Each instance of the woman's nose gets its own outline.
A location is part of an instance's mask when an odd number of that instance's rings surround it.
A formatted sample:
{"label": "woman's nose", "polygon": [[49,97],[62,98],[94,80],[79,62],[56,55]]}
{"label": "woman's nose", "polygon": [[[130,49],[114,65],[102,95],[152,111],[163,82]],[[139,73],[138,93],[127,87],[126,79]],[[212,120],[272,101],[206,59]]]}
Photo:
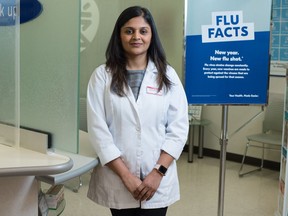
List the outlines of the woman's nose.
{"label": "woman's nose", "polygon": [[140,36],[138,32],[135,32],[133,35],[132,39],[136,40],[140,39]]}

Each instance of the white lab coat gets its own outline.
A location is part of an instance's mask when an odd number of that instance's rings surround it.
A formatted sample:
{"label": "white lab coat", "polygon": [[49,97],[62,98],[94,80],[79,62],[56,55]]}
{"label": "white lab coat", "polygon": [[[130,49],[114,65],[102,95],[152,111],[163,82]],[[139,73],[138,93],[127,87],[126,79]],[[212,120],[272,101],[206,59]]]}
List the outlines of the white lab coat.
{"label": "white lab coat", "polygon": [[[99,66],[93,73],[88,84],[87,97],[88,133],[92,144],[100,160],[102,166],[97,166],[92,173],[88,194],[89,198],[99,204],[110,208],[114,208],[118,209],[139,207],[144,208],[155,208],[166,207],[180,199],[179,186],[176,163],[182,151],[187,138],[189,124],[188,122],[187,99],[182,85],[175,71],[172,67],[168,66],[167,74],[173,83],[171,90],[166,93],[163,91],[158,92],[156,77],[157,77],[157,70],[153,62],[149,61],[140,90],[137,103],[130,87],[126,97],[120,97],[110,91],[111,76],[105,69],[105,65]],[[136,201],[116,174],[105,165],[114,159],[121,157],[125,164],[134,175],[140,177],[140,173],[145,178],[154,167],[160,155],[161,150],[163,150],[175,158],[162,180],[160,185],[157,191],[151,200],[142,202]]]}

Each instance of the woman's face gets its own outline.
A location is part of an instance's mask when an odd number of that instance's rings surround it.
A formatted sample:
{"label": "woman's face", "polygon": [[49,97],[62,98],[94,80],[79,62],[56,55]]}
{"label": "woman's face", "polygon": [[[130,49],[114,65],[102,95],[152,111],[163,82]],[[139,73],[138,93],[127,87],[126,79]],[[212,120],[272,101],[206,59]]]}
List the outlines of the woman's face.
{"label": "woman's face", "polygon": [[120,36],[122,44],[123,47],[127,57],[135,57],[141,55],[147,55],[147,51],[150,45],[151,40],[152,36],[152,32],[150,26],[144,19],[142,16],[141,16],[130,19],[127,23],[126,23],[122,26]]}

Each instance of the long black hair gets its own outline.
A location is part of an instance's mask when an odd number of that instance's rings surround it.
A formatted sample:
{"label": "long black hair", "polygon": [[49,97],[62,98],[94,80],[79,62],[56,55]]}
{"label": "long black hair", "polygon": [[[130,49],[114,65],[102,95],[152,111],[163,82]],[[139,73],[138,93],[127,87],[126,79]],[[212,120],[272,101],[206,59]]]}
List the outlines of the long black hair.
{"label": "long black hair", "polygon": [[150,46],[147,52],[149,60],[150,59],[153,61],[158,71],[158,75],[157,80],[159,87],[159,91],[165,86],[169,90],[172,84],[167,76],[166,72],[168,63],[167,62],[165,53],[158,34],[154,20],[149,10],[145,8],[138,6],[134,6],[126,9],[121,13],[116,22],[114,28],[113,32],[106,50],[106,67],[109,72],[112,73],[112,77],[111,90],[120,96],[125,96],[125,89],[128,85],[126,79],[126,58],[124,50],[122,46],[120,35],[121,29],[131,18],[142,16],[147,23],[149,24],[152,31],[152,36]]}

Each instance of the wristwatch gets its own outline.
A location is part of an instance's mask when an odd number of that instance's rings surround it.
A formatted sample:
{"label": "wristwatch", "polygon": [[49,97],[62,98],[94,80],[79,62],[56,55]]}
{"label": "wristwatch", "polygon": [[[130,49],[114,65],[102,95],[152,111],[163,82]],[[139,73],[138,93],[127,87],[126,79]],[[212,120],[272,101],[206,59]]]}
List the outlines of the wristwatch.
{"label": "wristwatch", "polygon": [[167,168],[160,164],[156,164],[154,167],[154,169],[156,169],[160,175],[161,174],[162,176],[166,176],[165,175],[167,171]]}

